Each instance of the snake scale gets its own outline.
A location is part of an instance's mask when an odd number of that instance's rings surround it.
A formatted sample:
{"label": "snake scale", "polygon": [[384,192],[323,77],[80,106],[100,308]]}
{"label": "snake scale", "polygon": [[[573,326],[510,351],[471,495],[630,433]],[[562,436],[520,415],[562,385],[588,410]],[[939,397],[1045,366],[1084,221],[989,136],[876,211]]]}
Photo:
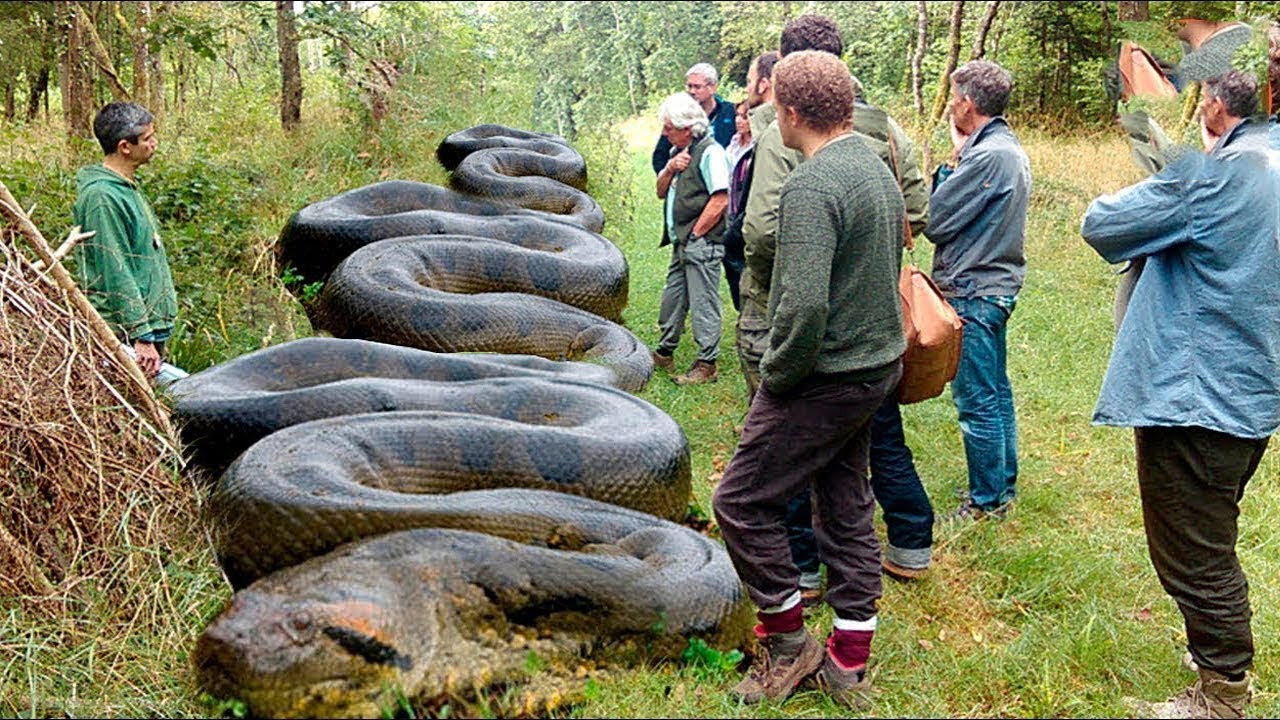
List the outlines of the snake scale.
{"label": "snake scale", "polygon": [[737,645],[749,631],[749,610],[739,581],[721,545],[677,523],[691,493],[688,441],[672,418],[635,395],[653,372],[648,350],[618,322],[627,297],[627,266],[618,248],[598,234],[603,218],[586,192],[585,162],[562,138],[485,124],[447,137],[437,153],[455,189],[398,180],[367,186],[309,205],[290,218],[277,245],[281,260],[309,279],[326,281],[312,323],[335,336],[297,340],[235,358],[171,385],[175,415],[196,462],[220,476],[208,502],[219,560],[237,592],[197,641],[193,661],[201,687],[216,696],[238,698],[260,717],[385,715],[407,700],[425,712],[517,684],[527,689],[505,712],[541,714],[564,698],[550,670],[600,658],[676,653],[690,634]]}

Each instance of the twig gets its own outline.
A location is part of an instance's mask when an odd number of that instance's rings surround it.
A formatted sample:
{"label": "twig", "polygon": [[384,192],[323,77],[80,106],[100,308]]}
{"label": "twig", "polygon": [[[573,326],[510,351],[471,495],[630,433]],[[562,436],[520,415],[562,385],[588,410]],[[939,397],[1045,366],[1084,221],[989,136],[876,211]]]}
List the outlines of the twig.
{"label": "twig", "polygon": [[[80,226],[76,226],[71,231],[68,236],[58,248],[53,253],[54,259],[60,262],[64,259],[78,242],[92,237],[97,233],[94,231],[82,232]],[[43,259],[38,259],[31,264],[32,269],[37,272],[43,272],[45,265]],[[27,216],[30,217],[30,211]]]}
{"label": "twig", "polygon": [[12,535],[4,525],[0,523],[0,543],[16,564],[32,581],[39,593],[46,596],[53,595],[56,591],[55,587],[41,569],[35,559],[27,549]]}

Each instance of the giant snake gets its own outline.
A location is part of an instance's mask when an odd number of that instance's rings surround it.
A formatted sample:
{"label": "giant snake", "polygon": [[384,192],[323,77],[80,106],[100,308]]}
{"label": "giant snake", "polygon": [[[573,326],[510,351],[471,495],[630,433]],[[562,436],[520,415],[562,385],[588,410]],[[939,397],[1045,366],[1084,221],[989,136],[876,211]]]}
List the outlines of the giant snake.
{"label": "giant snake", "polygon": [[[238,592],[198,640],[193,659],[201,686],[216,696],[240,698],[256,716],[320,716],[385,714],[405,697],[424,709],[518,681],[537,686],[529,666],[575,662],[607,647],[673,651],[692,633],[738,644],[748,624],[744,593],[721,545],[679,524],[690,488],[688,442],[671,417],[628,392],[641,390],[653,370],[646,347],[618,322],[627,298],[627,267],[620,251],[600,235],[600,210],[585,192],[585,162],[559,137],[487,125],[447,137],[437,152],[456,190],[402,181],[378,183],[311,204],[292,217],[279,240],[280,259],[310,280],[326,280],[312,323],[337,337],[297,340],[236,358],[174,384],[175,414],[198,463],[221,474],[209,502],[218,557]],[[517,704],[508,712],[542,712],[553,707],[558,690],[530,705]]]}

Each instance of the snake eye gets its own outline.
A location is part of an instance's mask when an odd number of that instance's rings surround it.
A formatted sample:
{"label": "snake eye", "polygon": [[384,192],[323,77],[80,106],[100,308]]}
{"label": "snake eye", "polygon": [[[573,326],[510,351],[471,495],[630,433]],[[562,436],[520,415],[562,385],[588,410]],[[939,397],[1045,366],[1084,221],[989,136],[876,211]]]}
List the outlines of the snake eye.
{"label": "snake eye", "polygon": [[290,639],[296,643],[300,643],[304,641],[309,634],[313,626],[314,622],[311,613],[304,611],[291,614],[286,620],[281,623],[281,628]]}

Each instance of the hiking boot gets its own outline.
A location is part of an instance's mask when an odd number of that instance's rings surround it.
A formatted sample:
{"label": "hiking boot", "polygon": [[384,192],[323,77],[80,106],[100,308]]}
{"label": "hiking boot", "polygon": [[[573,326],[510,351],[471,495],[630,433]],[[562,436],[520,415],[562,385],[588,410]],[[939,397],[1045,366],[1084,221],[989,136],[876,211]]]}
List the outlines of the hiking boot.
{"label": "hiking boot", "polygon": [[[871,707],[871,683],[866,671],[866,667],[854,670],[842,668],[829,651],[824,654],[822,664],[812,679],[815,686],[834,700],[855,711],[865,711]],[[832,641],[828,638],[828,645]]]}
{"label": "hiking boot", "polygon": [[692,365],[687,373],[672,378],[675,383],[679,385],[691,385],[702,384],[716,381],[718,377],[718,371],[715,363],[699,360]]}
{"label": "hiking boot", "polygon": [[885,574],[898,581],[905,582],[916,580],[924,576],[928,571],[928,567],[915,568],[903,566],[893,562],[887,558],[882,558],[882,568]]}
{"label": "hiking boot", "polygon": [[[822,663],[824,654],[822,646],[802,627],[795,632],[766,634],[760,637],[758,653],[745,678],[735,687],[734,692],[744,703],[754,704],[766,699],[780,701],[788,697],[804,679],[812,675]],[[763,631],[757,627],[757,635]]]}
{"label": "hiking boot", "polygon": [[801,604],[803,608],[803,614],[807,617],[819,607],[823,601],[824,595],[823,591],[821,587],[800,587],[801,600]]}
{"label": "hiking boot", "polygon": [[651,351],[653,364],[655,368],[659,368],[668,372],[672,372],[675,368],[673,356],[660,353],[661,352]]}
{"label": "hiking boot", "polygon": [[1004,504],[992,509],[983,509],[966,499],[958,508],[940,519],[941,523],[949,526],[964,525],[990,518],[1000,520],[1006,518],[1009,508],[1009,503]]}
{"label": "hiking boot", "polygon": [[1139,702],[1133,703],[1135,711],[1141,715],[1156,718],[1245,718],[1245,708],[1252,698],[1251,682],[1247,676],[1239,681],[1231,681],[1226,676],[1207,669],[1199,669],[1199,678],[1194,684],[1166,702],[1161,703]]}

